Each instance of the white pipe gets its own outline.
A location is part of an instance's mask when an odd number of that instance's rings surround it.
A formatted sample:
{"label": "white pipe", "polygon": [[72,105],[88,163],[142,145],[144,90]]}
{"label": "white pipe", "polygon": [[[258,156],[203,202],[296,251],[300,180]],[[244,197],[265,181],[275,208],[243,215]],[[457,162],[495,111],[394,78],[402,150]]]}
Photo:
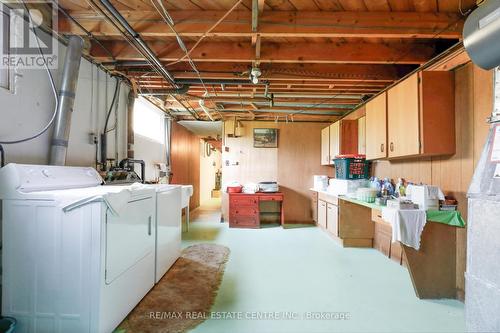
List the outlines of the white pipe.
{"label": "white pipe", "polygon": [[200,99],[199,102],[199,104],[201,108],[211,121],[214,121],[213,117],[210,114],[208,110],[205,106],[204,104],[204,100],[202,99]]}

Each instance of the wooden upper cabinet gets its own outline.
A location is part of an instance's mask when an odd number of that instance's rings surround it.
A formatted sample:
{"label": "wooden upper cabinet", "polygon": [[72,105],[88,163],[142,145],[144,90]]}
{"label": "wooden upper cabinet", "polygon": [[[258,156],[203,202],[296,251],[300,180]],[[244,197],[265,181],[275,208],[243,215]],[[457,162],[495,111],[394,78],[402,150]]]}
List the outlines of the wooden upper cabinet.
{"label": "wooden upper cabinet", "polygon": [[339,129],[340,134],[339,143],[340,141],[339,148],[339,154],[358,154],[358,139],[359,141],[358,132],[358,120],[342,120],[338,123],[340,123],[340,131]]}
{"label": "wooden upper cabinet", "polygon": [[448,71],[426,71],[421,73],[421,83],[419,88],[421,109],[420,116],[420,124],[421,154],[432,156],[433,155],[452,155],[456,153],[455,97],[455,80],[454,72]]}
{"label": "wooden upper cabinet", "polygon": [[330,132],[330,142],[329,149],[330,159],[336,158],[335,157],[335,156],[340,154],[340,122],[336,122],[329,126]]}
{"label": "wooden upper cabinet", "polygon": [[375,159],[386,158],[388,149],[387,144],[387,93],[384,92],[366,104],[366,135],[366,158],[370,160]]}
{"label": "wooden upper cabinet", "polygon": [[323,129],[321,133],[321,165],[330,165],[335,164],[331,161],[338,155],[349,154],[358,154],[358,120],[340,120]]}
{"label": "wooden upper cabinet", "polygon": [[330,163],[330,147],[330,140],[329,135],[330,131],[329,127],[327,127],[321,130],[321,165],[329,165]]}
{"label": "wooden upper cabinet", "polygon": [[397,85],[388,91],[388,96],[387,100],[388,106],[388,157],[398,157],[416,155],[420,154],[419,139],[419,79],[417,73]]}
{"label": "wooden upper cabinet", "polygon": [[455,153],[454,89],[454,72],[430,71],[425,71],[414,74],[389,90],[387,94],[387,121],[388,127],[387,131],[388,157],[393,158],[420,156],[446,155]]}
{"label": "wooden upper cabinet", "polygon": [[334,123],[330,126],[330,155],[332,159],[337,155],[352,154],[358,154],[358,120],[341,120]]}
{"label": "wooden upper cabinet", "polygon": [[366,155],[366,117],[362,117],[357,120],[358,122],[358,154],[362,155]]}

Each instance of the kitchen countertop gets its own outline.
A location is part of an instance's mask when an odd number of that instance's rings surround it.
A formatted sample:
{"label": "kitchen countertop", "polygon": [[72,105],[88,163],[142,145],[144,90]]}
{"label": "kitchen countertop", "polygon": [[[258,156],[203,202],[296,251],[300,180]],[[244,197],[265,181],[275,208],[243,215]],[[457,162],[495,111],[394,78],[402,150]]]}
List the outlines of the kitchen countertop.
{"label": "kitchen countertop", "polygon": [[[465,223],[459,211],[445,211],[433,210],[426,212],[428,221],[444,224],[457,227],[465,227]],[[316,192],[321,193],[339,198],[339,199],[364,206],[368,208],[380,210],[387,206],[381,206],[374,203],[369,203],[352,198],[350,198],[344,195],[339,196],[331,193],[327,191],[312,188],[309,190]]]}

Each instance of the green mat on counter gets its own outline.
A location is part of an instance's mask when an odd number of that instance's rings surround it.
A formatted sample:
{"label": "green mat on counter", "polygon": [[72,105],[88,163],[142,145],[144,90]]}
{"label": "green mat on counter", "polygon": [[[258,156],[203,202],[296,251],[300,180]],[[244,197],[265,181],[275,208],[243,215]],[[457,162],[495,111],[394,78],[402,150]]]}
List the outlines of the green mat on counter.
{"label": "green mat on counter", "polygon": [[446,224],[451,226],[460,227],[465,227],[465,222],[461,215],[459,211],[447,211],[431,210],[426,211],[427,216],[427,220],[429,221]]}

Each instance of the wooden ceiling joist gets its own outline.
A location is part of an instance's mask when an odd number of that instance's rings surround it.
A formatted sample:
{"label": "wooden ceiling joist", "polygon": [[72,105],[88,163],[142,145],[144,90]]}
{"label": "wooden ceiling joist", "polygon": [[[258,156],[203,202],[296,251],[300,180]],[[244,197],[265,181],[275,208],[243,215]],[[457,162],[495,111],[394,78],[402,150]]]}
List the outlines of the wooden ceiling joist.
{"label": "wooden ceiling joist", "polygon": [[[412,12],[348,12],[306,11],[294,12],[264,11],[259,14],[258,26],[258,33],[263,38],[286,37],[321,37],[340,38],[344,37],[383,38],[443,38],[456,39],[461,38],[464,18],[458,13]],[[207,11],[171,10],[170,14],[175,23],[175,28],[181,36],[200,37],[225,14],[225,11]],[[157,12],[153,11],[122,11],[121,13],[136,31],[144,37],[175,37],[174,33],[165,25]],[[252,30],[252,11],[235,11],[213,31],[205,36],[210,37],[252,37],[257,32]],[[69,11],[70,15],[74,18],[84,27],[96,36],[119,36],[118,32],[111,26],[103,21],[103,17],[92,11]],[[59,32],[64,33],[83,34],[82,30],[66,17],[61,15],[58,20]]]}
{"label": "wooden ceiling joist", "polygon": [[[268,80],[293,80],[316,81],[329,81],[333,80],[344,81],[374,81],[393,82],[408,73],[416,67],[405,65],[379,64],[314,64],[310,63],[304,64],[268,63],[266,64],[261,64],[262,78]],[[248,78],[249,64],[237,63],[215,63],[199,62],[197,67],[201,74],[202,78],[213,79],[220,79],[224,78],[237,79]],[[170,72],[177,78],[197,78],[197,74],[186,64],[181,63],[168,67]],[[146,69],[136,69],[129,67],[114,66],[121,71],[133,75],[146,75]]]}
{"label": "wooden ceiling joist", "polygon": [[[260,63],[334,63],[343,64],[347,63],[356,64],[420,64],[429,60],[435,53],[435,49],[431,44],[418,42],[408,43],[402,42],[384,43],[342,42],[344,43],[265,43],[260,46]],[[203,42],[191,53],[191,59],[196,62],[241,62],[252,63],[255,59],[254,49],[250,42],[246,43],[220,42]],[[142,55],[133,47],[124,41],[105,41],[101,43],[113,54],[115,60],[143,60]],[[157,54],[161,61],[168,62],[176,61],[182,58],[184,54],[176,43],[168,43],[161,41],[149,42],[150,48]],[[90,54],[96,59],[102,61],[110,61],[109,55],[101,46],[93,44]],[[191,48],[191,43],[186,43],[187,48]]]}
{"label": "wooden ceiling joist", "polygon": [[[334,88],[333,87],[355,86],[384,87],[393,81],[359,80],[331,80],[320,82],[305,80],[295,80],[291,79],[287,80],[269,80],[265,77],[261,77],[262,82],[272,87],[289,86],[303,86],[326,87]],[[238,79],[233,77],[232,79],[204,79],[204,85],[222,85],[225,87],[231,87],[240,85],[242,83],[246,83],[250,84],[250,81],[246,78],[242,78]],[[129,77],[133,78],[138,84],[167,85],[169,84],[161,77],[154,77],[130,75]],[[201,83],[199,78],[184,79],[176,77],[176,82],[179,84],[197,85]]]}

